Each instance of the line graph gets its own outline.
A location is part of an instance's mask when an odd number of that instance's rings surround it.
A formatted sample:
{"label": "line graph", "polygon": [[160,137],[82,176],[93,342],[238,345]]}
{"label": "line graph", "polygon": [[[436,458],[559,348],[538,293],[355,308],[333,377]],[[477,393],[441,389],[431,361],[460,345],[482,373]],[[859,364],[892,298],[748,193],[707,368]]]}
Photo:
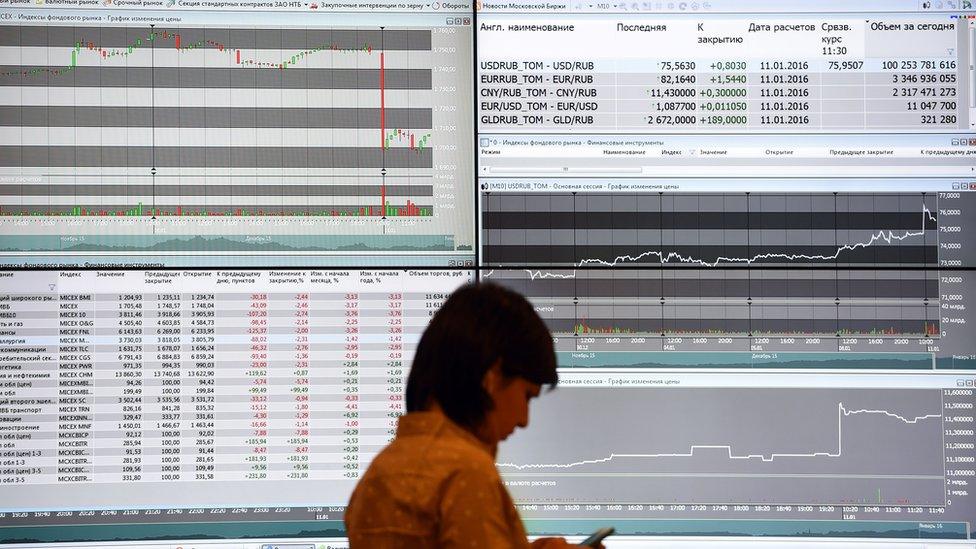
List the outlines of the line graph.
{"label": "line graph", "polygon": [[816,451],[808,453],[788,453],[752,454],[737,455],[731,445],[693,445],[688,452],[680,453],[642,454],[622,454],[612,453],[606,457],[566,463],[532,464],[498,463],[497,467],[517,470],[538,469],[569,469],[585,465],[607,463],[617,459],[635,458],[639,459],[675,457],[694,457],[696,450],[726,450],[728,460],[751,460],[758,459],[763,462],[771,462],[778,458],[796,458],[817,457],[838,458],[843,456],[843,417],[859,414],[876,414],[886,416],[903,422],[907,424],[915,424],[922,420],[940,418],[942,414],[929,414],[907,418],[885,410],[846,410],[843,403],[838,403],[837,426],[837,451]]}
{"label": "line graph", "polygon": [[[751,264],[771,259],[782,259],[787,261],[808,260],[834,261],[838,259],[843,253],[867,247],[879,242],[890,244],[918,237],[924,237],[927,223],[936,223],[936,218],[923,204],[921,218],[920,229],[916,231],[906,231],[898,235],[891,231],[882,230],[872,235],[865,241],[839,246],[834,253],[828,255],[820,254],[794,254],[771,252],[756,254],[751,257],[733,257],[719,256],[711,262],[693,257],[686,257],[677,252],[645,251],[635,256],[625,255],[618,256],[609,262],[598,258],[583,258],[577,266],[594,265],[612,267],[624,262],[636,263],[646,257],[657,256],[662,264],[673,262],[688,263],[704,267],[716,267],[729,263],[738,263]],[[559,277],[573,278],[576,273],[568,274],[556,274],[547,272],[527,270],[532,278]]]}
{"label": "line graph", "polygon": [[501,193],[482,195],[483,259],[489,268],[482,277],[527,294],[555,334],[582,336],[736,336],[829,337],[867,336],[936,338],[941,334],[938,281],[939,248],[938,197],[930,193],[822,193]]}
{"label": "line graph", "polygon": [[[802,265],[829,267],[840,265],[933,265],[937,263],[937,208],[935,195],[828,193],[771,194],[765,193],[659,195],[551,193],[543,195],[506,194],[483,197],[483,217],[484,261],[491,266],[542,265],[577,268],[630,265],[683,266],[710,268],[737,266]],[[556,273],[545,269],[525,269],[531,278],[575,278],[576,270]]]}
{"label": "line graph", "polygon": [[943,401],[939,390],[910,389],[724,388],[580,387],[566,386],[533,406],[532,441],[516,438],[501,447],[497,465],[519,501],[837,504],[860,501],[885,503],[944,504]]}

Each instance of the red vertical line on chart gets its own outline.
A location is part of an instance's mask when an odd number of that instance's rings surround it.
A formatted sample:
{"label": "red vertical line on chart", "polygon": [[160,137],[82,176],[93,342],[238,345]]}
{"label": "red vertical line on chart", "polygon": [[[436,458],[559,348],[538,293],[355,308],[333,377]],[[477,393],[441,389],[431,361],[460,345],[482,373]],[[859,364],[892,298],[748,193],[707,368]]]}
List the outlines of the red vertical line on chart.
{"label": "red vertical line on chart", "polygon": [[[155,143],[155,79],[155,32],[154,25],[150,25],[150,108],[151,155],[151,167],[150,174],[151,176],[152,200],[151,216],[154,220],[157,214],[155,188],[155,178],[157,173],[155,159],[156,150]],[[153,230],[155,233],[155,225]]]}
{"label": "red vertical line on chart", "polygon": [[381,147],[386,148],[385,119],[385,78],[384,53],[382,50],[379,56],[379,80],[380,102],[380,115],[381,137]]}
{"label": "red vertical line on chart", "polygon": [[[387,214],[386,191],[385,187],[387,170],[386,169],[385,159],[387,143],[387,137],[385,131],[385,54],[384,27],[380,26],[379,78],[380,102],[381,150],[380,148],[382,166],[380,171],[381,179],[381,201],[379,214],[384,220]],[[383,231],[385,235],[386,228],[384,224]]]}

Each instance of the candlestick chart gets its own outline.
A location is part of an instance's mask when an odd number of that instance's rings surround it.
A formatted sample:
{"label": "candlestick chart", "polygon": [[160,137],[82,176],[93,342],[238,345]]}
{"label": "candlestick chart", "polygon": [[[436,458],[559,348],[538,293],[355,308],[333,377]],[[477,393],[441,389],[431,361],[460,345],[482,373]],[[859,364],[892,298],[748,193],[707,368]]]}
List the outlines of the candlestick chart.
{"label": "candlestick chart", "polygon": [[[121,27],[3,26],[0,33],[0,224],[21,223],[28,231],[2,231],[0,247],[9,252],[123,252],[304,251],[327,252],[377,251],[424,252],[469,249],[471,237],[454,214],[439,216],[435,179],[454,178],[461,167],[449,157],[459,152],[450,108],[437,110],[438,102],[452,99],[434,91],[439,78],[435,69],[450,61],[429,28],[286,28],[172,27],[150,25]],[[439,172],[434,159],[439,138],[452,143]],[[69,240],[56,228],[70,223]]]}

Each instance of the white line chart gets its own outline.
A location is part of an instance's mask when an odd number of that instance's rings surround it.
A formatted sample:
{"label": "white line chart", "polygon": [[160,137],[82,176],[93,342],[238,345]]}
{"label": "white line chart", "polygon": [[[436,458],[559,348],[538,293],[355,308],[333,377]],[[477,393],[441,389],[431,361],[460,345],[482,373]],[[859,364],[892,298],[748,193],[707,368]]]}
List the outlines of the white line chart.
{"label": "white line chart", "polygon": [[906,424],[917,424],[922,421],[942,417],[942,414],[927,414],[919,416],[907,417],[896,414],[886,410],[859,409],[855,410],[847,410],[843,403],[838,403],[837,426],[837,451],[820,451],[808,453],[780,453],[735,455],[732,445],[692,445],[688,452],[648,454],[634,453],[610,453],[607,457],[572,462],[560,463],[534,464],[496,463],[499,468],[519,470],[538,469],[570,469],[581,466],[607,463],[617,459],[624,459],[633,458],[640,459],[693,457],[696,450],[716,449],[728,451],[728,460],[751,460],[758,459],[764,462],[772,462],[778,458],[809,458],[813,457],[838,458],[843,457],[843,417],[866,414],[871,415],[880,415],[896,419]]}
{"label": "white line chart", "polygon": [[[865,240],[850,244],[841,245],[831,255],[817,254],[793,254],[774,252],[757,253],[751,257],[731,257],[719,256],[712,262],[674,252],[665,253],[657,250],[649,250],[636,255],[620,255],[609,261],[598,258],[585,258],[576,263],[575,268],[589,266],[614,267],[622,263],[636,263],[647,257],[657,256],[661,264],[673,263],[691,264],[709,268],[719,267],[728,264],[752,264],[760,260],[781,259],[788,261],[833,261],[839,258],[842,253],[872,246],[882,241],[889,244],[925,236],[926,231],[925,226],[928,221],[936,222],[936,218],[928,207],[923,204],[921,214],[921,229],[905,231],[901,233],[889,230],[880,230]],[[558,273],[540,270],[524,269],[532,280],[552,278],[571,279],[576,278],[578,270],[574,269],[571,273]],[[494,271],[487,272],[484,276],[489,278]]]}

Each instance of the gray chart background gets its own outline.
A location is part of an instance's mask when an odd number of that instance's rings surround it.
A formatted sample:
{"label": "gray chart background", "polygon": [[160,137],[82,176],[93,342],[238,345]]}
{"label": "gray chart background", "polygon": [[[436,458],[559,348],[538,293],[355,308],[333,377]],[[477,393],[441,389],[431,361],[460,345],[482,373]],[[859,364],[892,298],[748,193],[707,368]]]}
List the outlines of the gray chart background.
{"label": "gray chart background", "polygon": [[[879,413],[840,414],[839,403],[847,410],[883,410],[908,419],[942,412],[941,392],[936,390],[852,389],[732,389],[563,388],[544,394],[532,406],[529,430],[500,445],[499,468],[517,502],[738,503],[833,504],[864,502],[943,505],[944,464],[941,416],[910,423]],[[618,457],[596,463],[578,463],[606,459],[612,454],[687,454],[691,457]],[[748,459],[729,459],[730,449],[700,446],[730,446],[732,456],[758,456]],[[778,454],[822,454],[808,457],[783,456]],[[842,448],[838,451],[838,427],[842,428]]]}

